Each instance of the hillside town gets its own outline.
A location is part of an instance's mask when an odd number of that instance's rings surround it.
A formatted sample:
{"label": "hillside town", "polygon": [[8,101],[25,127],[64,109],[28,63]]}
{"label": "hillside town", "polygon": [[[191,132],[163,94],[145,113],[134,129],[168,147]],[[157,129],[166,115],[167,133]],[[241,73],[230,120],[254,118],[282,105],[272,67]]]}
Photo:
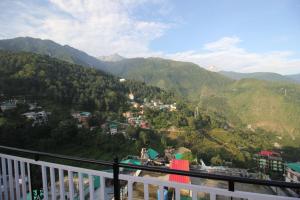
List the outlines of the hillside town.
{"label": "hillside town", "polygon": [[[283,180],[287,182],[300,183],[300,162],[288,162],[284,160],[279,152],[268,150],[263,150],[252,156],[256,165],[255,169],[251,169],[233,168],[229,166],[207,166],[202,159],[196,158],[193,156],[190,149],[183,147],[177,148],[169,147],[165,149],[163,154],[158,153],[157,151],[151,148],[142,148],[140,155],[129,155],[121,160],[122,163],[141,165],[160,166],[173,169],[199,171],[207,173],[219,174],[242,177],[270,180]],[[130,106],[130,110],[123,113],[122,114],[124,121],[108,120],[105,123],[91,126],[90,121],[93,117],[93,113],[86,111],[75,111],[70,114],[77,122],[77,127],[87,129],[92,131],[98,128],[105,130],[107,134],[112,135],[121,134],[128,138],[126,130],[129,126],[144,129],[151,129],[151,125],[144,116],[144,109],[147,108],[159,110],[165,110],[169,112],[176,112],[176,103],[170,104],[165,104],[159,100],[153,100],[147,101],[145,98],[142,102],[135,100],[134,94],[131,91],[128,95],[128,102]],[[17,109],[17,105],[24,105],[26,108],[26,112],[22,113],[20,117],[23,117],[31,122],[32,127],[46,125],[51,112],[46,111],[47,109],[42,107],[35,101],[26,101],[24,97],[10,98],[5,98],[2,94],[2,100],[0,104],[1,112],[4,113]],[[179,182],[184,183],[191,182],[191,179],[180,179]],[[296,190],[289,190],[288,193],[299,193],[300,191]],[[171,175],[169,179],[173,179]]]}

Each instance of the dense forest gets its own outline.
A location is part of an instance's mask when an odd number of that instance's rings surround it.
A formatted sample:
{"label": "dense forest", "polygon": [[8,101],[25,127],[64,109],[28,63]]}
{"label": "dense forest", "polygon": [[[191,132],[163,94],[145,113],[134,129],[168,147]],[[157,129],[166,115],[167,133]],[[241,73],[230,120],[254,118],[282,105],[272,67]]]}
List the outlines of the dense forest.
{"label": "dense forest", "polygon": [[[108,119],[118,119],[122,118],[122,112],[128,110],[130,105],[127,97],[130,92],[134,93],[137,100],[141,101],[145,98],[152,99],[158,99],[167,102],[175,98],[173,94],[137,81],[128,81],[121,83],[118,78],[95,69],[72,64],[45,56],[29,53],[11,53],[2,51],[0,54],[0,87],[1,101],[5,101],[13,99],[18,99],[17,109],[0,113],[0,140],[2,144],[27,148],[32,148],[47,151],[54,151],[76,155],[81,154],[98,158],[107,159],[112,157],[112,153],[130,154],[132,147],[134,152],[138,152],[140,147],[137,149],[132,145],[132,141],[125,140],[124,136],[118,136],[112,137],[98,130],[99,134],[92,131],[77,128],[76,122],[71,116],[71,111],[78,110],[88,111],[93,113],[99,123],[103,123]],[[23,102],[37,102],[47,111],[51,113],[48,124],[43,126],[36,127],[32,127],[31,122],[20,116],[28,110],[28,105]],[[91,154],[87,152],[95,151]]]}

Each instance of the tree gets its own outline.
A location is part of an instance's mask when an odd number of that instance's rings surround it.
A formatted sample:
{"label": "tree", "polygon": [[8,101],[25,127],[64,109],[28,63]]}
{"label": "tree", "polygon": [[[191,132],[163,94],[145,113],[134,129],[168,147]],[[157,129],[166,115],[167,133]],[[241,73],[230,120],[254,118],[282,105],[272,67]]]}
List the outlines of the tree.
{"label": "tree", "polygon": [[144,131],[141,131],[139,135],[139,138],[144,145],[148,145],[150,141],[150,138],[148,133]]}
{"label": "tree", "polygon": [[51,136],[54,140],[56,144],[61,144],[66,142],[67,141],[73,140],[77,133],[77,129],[76,124],[71,118],[71,120],[67,120],[61,121],[58,125],[58,127],[52,130],[51,135]]}
{"label": "tree", "polygon": [[218,155],[211,158],[211,164],[217,166],[219,166],[223,164],[223,160],[221,159],[220,155]]}

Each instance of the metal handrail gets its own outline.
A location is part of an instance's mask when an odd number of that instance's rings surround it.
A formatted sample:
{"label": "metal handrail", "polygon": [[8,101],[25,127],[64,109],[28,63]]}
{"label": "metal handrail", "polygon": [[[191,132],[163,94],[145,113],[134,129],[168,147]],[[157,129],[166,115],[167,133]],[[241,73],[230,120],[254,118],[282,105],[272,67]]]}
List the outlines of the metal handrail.
{"label": "metal handrail", "polygon": [[113,162],[107,161],[98,160],[82,158],[78,157],[69,156],[57,154],[48,153],[44,152],[37,151],[24,149],[12,147],[9,147],[0,145],[0,149],[4,149],[6,150],[18,152],[23,153],[30,154],[35,156],[35,160],[39,160],[41,156],[66,160],[79,162],[93,164],[108,166],[113,166]]}
{"label": "metal handrail", "polygon": [[20,148],[10,147],[0,145],[0,149],[3,149],[11,151],[29,154],[34,155],[35,160],[40,160],[41,156],[54,158],[73,161],[84,163],[95,164],[100,165],[109,166],[113,168],[114,185],[114,189],[115,199],[118,200],[119,194],[119,168],[128,168],[133,169],[144,170],[154,172],[187,176],[191,177],[211,179],[215,180],[228,181],[228,190],[234,192],[234,184],[235,182],[247,184],[251,184],[269,186],[288,188],[300,189],[300,183],[295,183],[279,181],[264,180],[256,179],[241,177],[237,177],[225,175],[211,174],[192,171],[188,171],[169,169],[161,167],[149,166],[139,166],[137,165],[120,163],[116,157],[113,162],[109,161],[96,160],[62,155],[49,153],[23,149]]}

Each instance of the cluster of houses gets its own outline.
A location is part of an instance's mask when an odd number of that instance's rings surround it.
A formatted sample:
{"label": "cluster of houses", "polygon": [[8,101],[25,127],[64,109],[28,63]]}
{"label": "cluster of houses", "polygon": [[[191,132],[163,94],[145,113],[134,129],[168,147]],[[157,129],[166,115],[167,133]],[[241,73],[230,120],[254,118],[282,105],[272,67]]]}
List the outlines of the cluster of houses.
{"label": "cluster of houses", "polygon": [[41,109],[43,108],[40,106],[35,102],[36,103],[29,103],[27,104],[29,108],[28,109],[29,112],[23,113],[22,116],[26,118],[31,121],[32,121],[32,125],[33,127],[37,126],[46,125],[48,122],[48,117],[51,113]]}
{"label": "cluster of houses", "polygon": [[78,122],[77,126],[79,127],[77,128],[90,128],[89,123],[90,118],[91,120],[92,114],[89,112],[85,112],[87,111],[82,112],[76,111],[78,112],[75,112],[71,114],[73,118],[77,120]]}
{"label": "cluster of houses", "polygon": [[11,100],[13,99],[1,102],[0,107],[2,112],[5,112],[6,111],[15,109],[17,106],[18,101],[16,100]]}
{"label": "cluster of houses", "polygon": [[0,104],[1,111],[4,112],[11,110],[13,110],[17,108],[17,104],[26,104],[28,107],[28,112],[21,114],[21,116],[22,116],[31,121],[32,121],[32,125],[33,127],[47,124],[48,122],[48,117],[51,113],[42,110],[42,107],[37,105],[37,103],[27,103],[25,100],[9,99],[10,100],[2,101]]}
{"label": "cluster of houses", "polygon": [[144,114],[140,112],[136,113],[129,111],[123,113],[123,117],[126,118],[128,124],[134,127],[139,127],[145,129],[150,129],[150,124],[144,119],[143,115]]}
{"label": "cluster of houses", "polygon": [[175,111],[177,110],[176,103],[170,104],[165,104],[159,100],[158,101],[152,100],[150,102],[146,102],[143,104],[144,106],[152,109],[167,110],[171,112]]}
{"label": "cluster of houses", "polygon": [[50,112],[43,111],[40,111],[36,112],[28,112],[21,115],[27,118],[27,119],[32,121],[32,125],[33,127],[42,125],[46,125],[48,122],[48,115],[50,115]]}
{"label": "cluster of houses", "polygon": [[128,97],[132,106],[132,107],[136,109],[136,111],[132,112],[133,111],[128,111],[123,113],[123,117],[125,117],[127,121],[128,124],[135,127],[139,127],[145,129],[150,129],[150,125],[144,117],[144,109],[146,108],[162,110],[166,110],[171,112],[176,111],[177,107],[176,108],[176,103],[170,104],[165,104],[161,101],[160,100],[156,101],[157,100],[152,100],[148,102],[145,98],[143,103],[139,103],[135,101],[135,98],[133,93],[131,91],[128,95]]}

